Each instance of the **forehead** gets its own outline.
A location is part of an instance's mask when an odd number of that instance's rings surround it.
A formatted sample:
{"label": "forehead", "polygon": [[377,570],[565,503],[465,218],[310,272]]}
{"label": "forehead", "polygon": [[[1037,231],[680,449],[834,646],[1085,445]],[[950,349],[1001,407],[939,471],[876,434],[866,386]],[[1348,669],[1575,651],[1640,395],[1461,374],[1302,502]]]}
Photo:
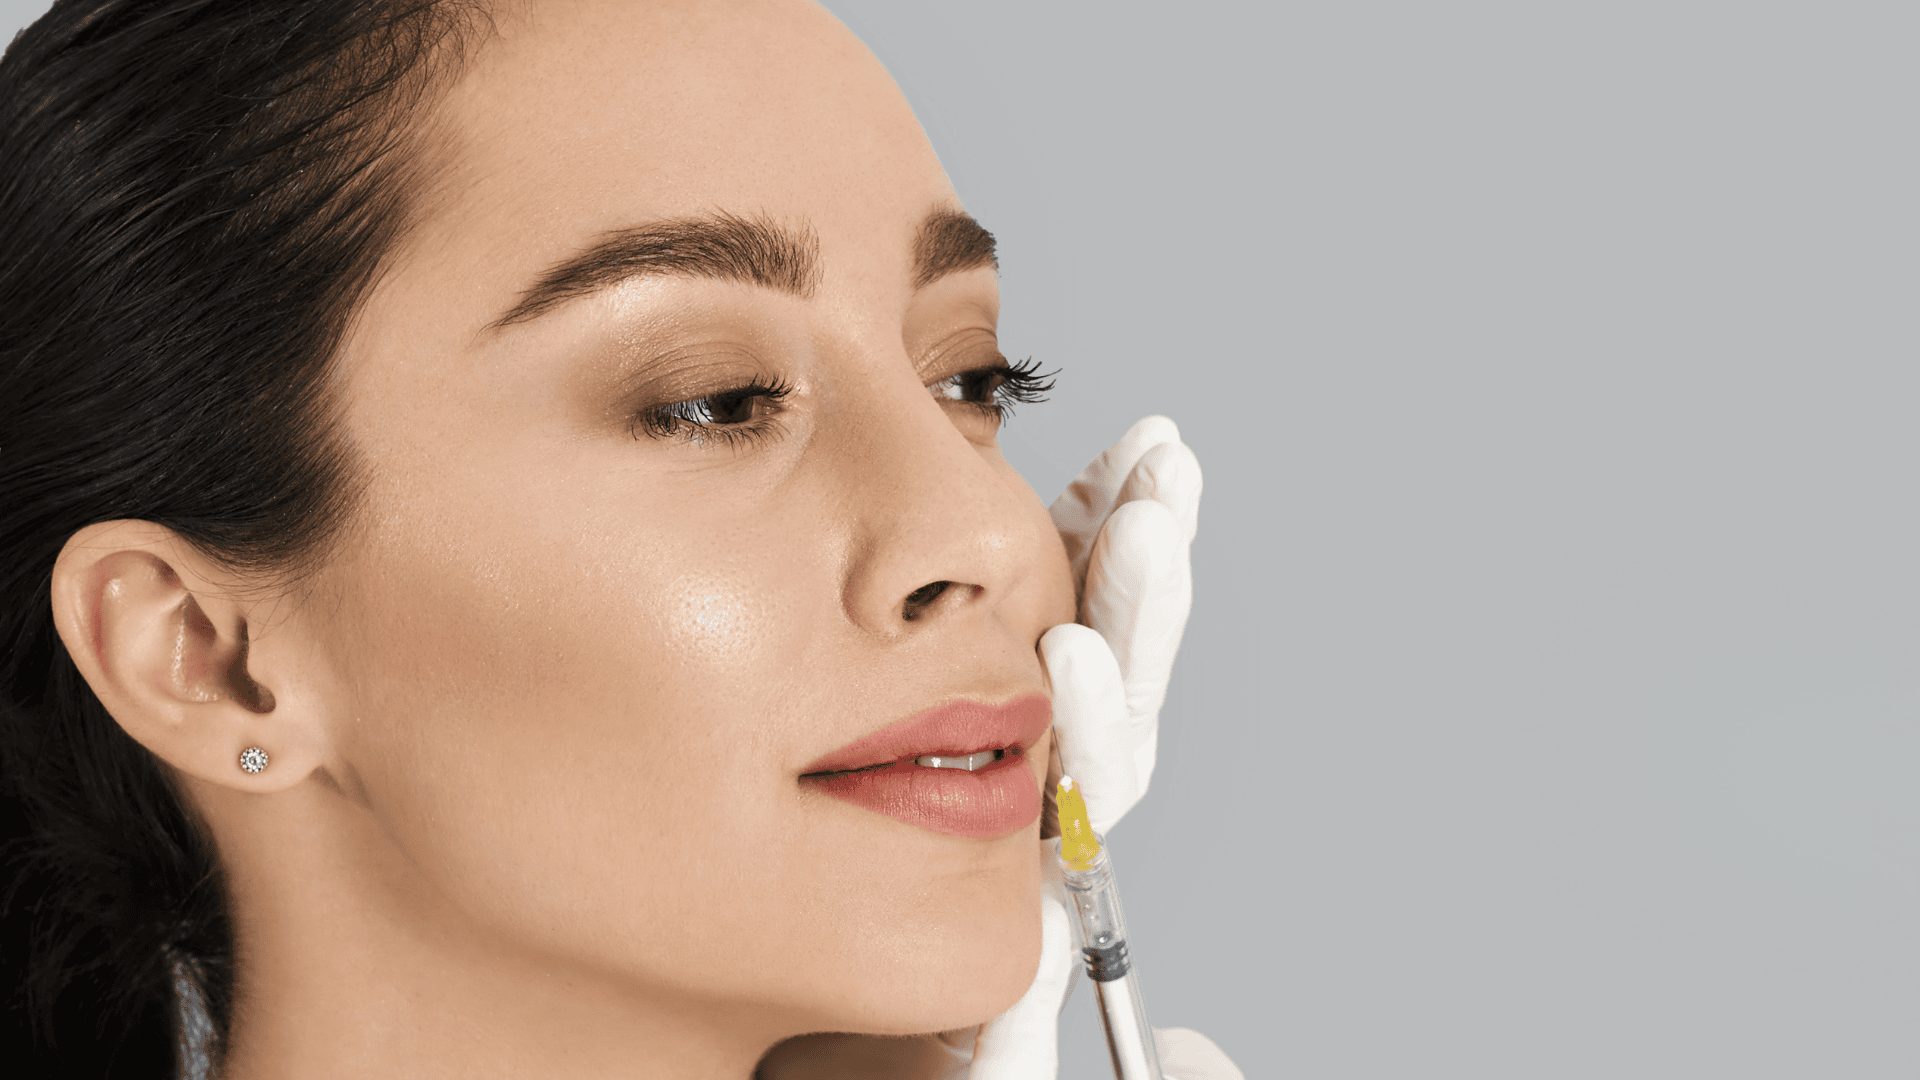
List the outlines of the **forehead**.
{"label": "forehead", "polygon": [[888,74],[859,41],[816,5],[777,0],[665,3],[630,0],[565,0],[530,5],[499,17],[495,34],[475,48],[470,64],[436,109],[433,151],[441,172],[408,246],[430,272],[460,274],[481,325],[480,298],[508,303],[531,276],[602,232],[660,219],[728,212],[804,224],[820,236],[827,274],[898,273],[911,257],[911,238],[931,205],[952,200],[952,191],[913,115]]}

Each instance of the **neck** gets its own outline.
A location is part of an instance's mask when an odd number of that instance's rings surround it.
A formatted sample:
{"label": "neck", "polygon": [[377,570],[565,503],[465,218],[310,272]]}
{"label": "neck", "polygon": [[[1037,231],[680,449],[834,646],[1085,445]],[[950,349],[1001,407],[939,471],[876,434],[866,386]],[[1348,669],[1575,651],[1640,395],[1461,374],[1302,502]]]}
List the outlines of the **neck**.
{"label": "neck", "polygon": [[370,817],[327,783],[315,781],[267,800],[223,791],[193,791],[214,831],[226,874],[235,935],[235,1005],[221,1076],[226,1080],[368,1077],[689,1077],[746,1080],[767,1048],[805,1025],[746,1004],[701,1000],[582,962],[536,953],[481,925],[440,896]]}

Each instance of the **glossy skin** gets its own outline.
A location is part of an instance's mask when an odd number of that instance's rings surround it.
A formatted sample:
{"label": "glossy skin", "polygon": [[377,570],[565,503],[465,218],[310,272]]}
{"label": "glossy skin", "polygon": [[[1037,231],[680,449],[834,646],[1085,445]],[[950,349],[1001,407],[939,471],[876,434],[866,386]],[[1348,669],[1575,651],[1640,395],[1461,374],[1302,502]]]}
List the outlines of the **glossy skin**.
{"label": "glossy skin", "polygon": [[[928,392],[944,378],[995,362],[996,276],[979,267],[915,288],[912,246],[927,213],[959,204],[906,104],[871,54],[826,14],[801,3],[648,3],[546,2],[506,13],[437,110],[439,180],[419,222],[367,303],[342,356],[344,421],[369,483],[358,522],[322,574],[292,596],[247,589],[152,525],[109,522],[74,537],[55,576],[56,615],[77,661],[121,724],[180,772],[228,866],[243,966],[229,1076],[747,1075],[767,1046],[802,1031],[924,1032],[978,1024],[1015,1001],[1032,977],[1039,946],[1037,823],[993,839],[941,835],[823,795],[798,779],[808,763],[923,708],[956,699],[1002,702],[1046,688],[1035,641],[1075,612],[1064,552],[1042,505],[1001,456],[985,410]],[[607,230],[721,211],[812,229],[820,278],[810,296],[695,276],[641,277],[506,328],[487,329],[542,272]],[[751,410],[752,439],[635,435],[634,413],[757,380],[793,388]],[[940,580],[956,583],[909,620],[908,594]],[[257,778],[233,765],[250,744],[274,755]],[[1043,784],[1045,738],[1025,766]]]}

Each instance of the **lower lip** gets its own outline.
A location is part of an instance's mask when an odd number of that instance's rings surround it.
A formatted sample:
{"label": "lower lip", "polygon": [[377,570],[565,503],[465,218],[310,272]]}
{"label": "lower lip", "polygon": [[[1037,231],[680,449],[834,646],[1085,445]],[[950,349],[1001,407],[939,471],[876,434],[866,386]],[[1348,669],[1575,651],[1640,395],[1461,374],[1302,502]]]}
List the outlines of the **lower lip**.
{"label": "lower lip", "polygon": [[1042,811],[1039,785],[1023,754],[1013,753],[977,771],[926,767],[905,760],[879,769],[805,777],[805,783],[827,794],[910,825],[945,834],[969,838],[996,839],[1013,834],[1032,824]]}

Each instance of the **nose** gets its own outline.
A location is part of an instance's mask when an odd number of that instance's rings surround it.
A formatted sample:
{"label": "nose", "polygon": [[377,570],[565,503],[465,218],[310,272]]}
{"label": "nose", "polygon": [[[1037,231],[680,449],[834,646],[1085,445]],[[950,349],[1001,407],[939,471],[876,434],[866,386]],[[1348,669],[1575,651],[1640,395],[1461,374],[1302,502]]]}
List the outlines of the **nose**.
{"label": "nose", "polygon": [[969,616],[996,615],[1024,623],[1027,606],[1038,615],[1046,599],[1025,594],[1044,590],[1045,557],[1060,544],[1043,507],[995,448],[972,442],[938,401],[907,371],[870,390],[856,420],[848,422],[842,448],[853,527],[842,598],[849,619],[864,630],[889,639],[914,634]]}

